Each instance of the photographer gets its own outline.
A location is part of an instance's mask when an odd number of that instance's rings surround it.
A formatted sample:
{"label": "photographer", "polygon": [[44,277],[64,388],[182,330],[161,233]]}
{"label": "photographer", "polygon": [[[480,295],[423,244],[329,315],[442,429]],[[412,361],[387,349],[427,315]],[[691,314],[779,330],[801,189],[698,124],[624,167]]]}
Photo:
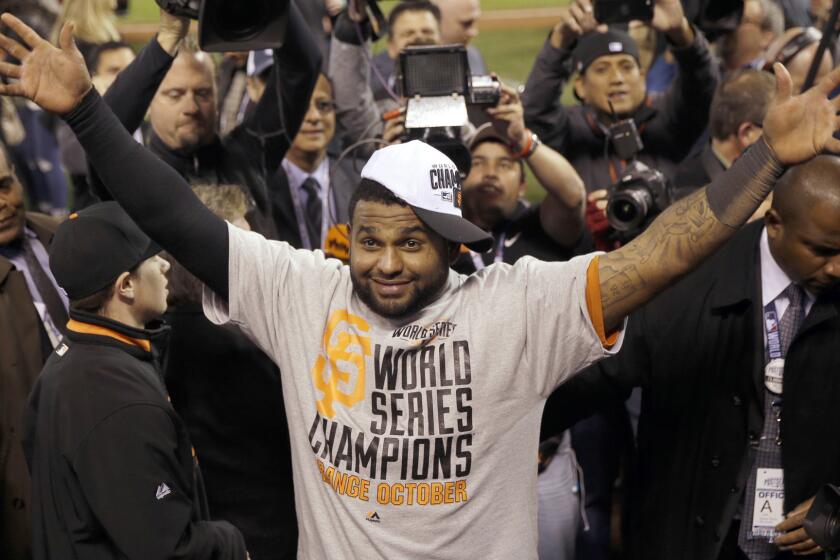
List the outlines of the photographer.
{"label": "photographer", "polygon": [[[542,144],[524,126],[521,103],[515,90],[503,84],[500,105],[486,110],[494,121],[481,127],[470,142],[471,169],[463,184],[464,217],[494,235],[494,250],[486,253],[463,252],[452,268],[468,275],[494,262],[514,263],[522,256],[529,255],[547,261],[563,261],[591,250],[588,236],[584,236],[583,214],[585,193],[581,179],[565,158],[549,147]],[[525,168],[527,164],[548,194],[541,203],[531,206],[523,199],[526,186]]]}
{"label": "photographer", "polygon": [[160,30],[138,56],[117,78],[104,97],[128,131],[135,131],[149,111],[151,131],[147,144],[150,149],[185,178],[204,183],[245,185],[254,205],[247,218],[255,230],[269,237],[276,237],[276,228],[272,217],[267,177],[277,170],[304,117],[320,66],[320,53],[294,3],[290,1],[288,29],[283,46],[274,52],[274,67],[261,101],[244,122],[223,138],[217,134],[215,71],[214,64],[209,55],[183,47],[183,40],[189,29],[189,20],[161,12]]}
{"label": "photographer", "polygon": [[[380,102],[392,98],[396,88],[396,65],[400,51],[407,46],[441,44],[441,35],[442,19],[441,8],[436,4],[424,1],[420,2],[402,1],[397,4],[388,15],[387,26],[387,45],[383,51],[372,58],[371,63],[372,72],[368,78],[375,102]],[[339,27],[339,40],[358,45],[357,36],[346,36]]]}
{"label": "photographer", "polygon": [[[584,181],[587,191],[607,188],[618,180],[628,162],[617,157],[610,138],[609,127],[619,119],[632,119],[640,133],[644,147],[638,157],[645,164],[670,176],[678,162],[685,157],[706,126],[709,106],[718,78],[717,70],[707,42],[700,32],[688,23],[679,0],[660,0],[655,5],[652,27],[665,35],[678,66],[678,75],[665,94],[657,99],[647,98],[644,76],[640,69],[637,46],[629,36],[619,31],[599,32],[590,0],[576,0],[553,30],[537,58],[527,82],[523,97],[526,124],[548,144],[567,157]],[[575,71],[574,92],[582,104],[577,107],[565,107],[559,102],[560,91]]]}
{"label": "photographer", "polygon": [[[389,65],[376,64],[376,60],[371,58],[370,40],[374,35],[374,24],[379,25],[381,21],[370,23],[366,7],[367,0],[350,1],[347,8],[337,18],[330,51],[329,76],[333,83],[335,91],[337,134],[347,145],[360,141],[382,136],[389,140],[381,114],[399,106],[400,101],[395,90],[395,60],[404,48],[411,46],[440,44],[440,9],[427,0],[412,2],[405,1],[397,4],[388,16],[388,44],[387,48]],[[371,85],[372,77],[384,88],[391,91],[376,99]],[[374,148],[370,146],[357,151],[361,155],[370,155]]]}

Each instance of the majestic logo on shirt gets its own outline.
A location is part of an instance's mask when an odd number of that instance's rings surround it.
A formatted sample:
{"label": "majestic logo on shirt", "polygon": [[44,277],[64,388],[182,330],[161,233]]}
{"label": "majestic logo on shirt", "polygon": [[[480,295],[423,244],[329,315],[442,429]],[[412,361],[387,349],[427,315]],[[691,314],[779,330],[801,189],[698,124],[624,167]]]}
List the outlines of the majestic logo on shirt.
{"label": "majestic logo on shirt", "polygon": [[160,500],[172,493],[172,491],[166,483],[161,483],[158,487],[156,491],[156,496],[157,500]]}
{"label": "majestic logo on shirt", "polygon": [[367,332],[371,329],[367,322],[359,316],[353,315],[346,310],[337,310],[331,316],[326,327],[323,338],[324,354],[319,355],[312,370],[315,387],[325,394],[317,403],[317,410],[321,416],[332,419],[335,415],[334,403],[338,402],[349,409],[365,399],[365,379],[366,357],[371,355],[370,337],[360,335],[358,331]]}
{"label": "majestic logo on shirt", "polygon": [[366,520],[373,523],[380,523],[381,519],[377,512],[373,511],[375,512],[368,512],[366,516]]}

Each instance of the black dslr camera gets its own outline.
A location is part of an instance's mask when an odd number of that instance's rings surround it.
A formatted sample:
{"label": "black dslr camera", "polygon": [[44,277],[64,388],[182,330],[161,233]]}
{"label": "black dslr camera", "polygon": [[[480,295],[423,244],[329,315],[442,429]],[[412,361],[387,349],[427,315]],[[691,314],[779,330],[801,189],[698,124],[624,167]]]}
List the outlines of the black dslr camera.
{"label": "black dslr camera", "polygon": [[608,188],[608,196],[606,212],[609,224],[616,232],[616,238],[624,242],[631,240],[644,230],[657,215],[670,205],[673,200],[673,189],[668,179],[659,171],[648,167],[634,158],[643,146],[634,122],[628,118],[613,125],[609,128],[610,139],[619,158],[632,161],[618,182]]}
{"label": "black dslr camera", "polygon": [[807,534],[812,540],[826,551],[832,553],[840,552],[840,489],[830,484],[824,486],[817,494],[806,516],[804,523],[804,528]]}

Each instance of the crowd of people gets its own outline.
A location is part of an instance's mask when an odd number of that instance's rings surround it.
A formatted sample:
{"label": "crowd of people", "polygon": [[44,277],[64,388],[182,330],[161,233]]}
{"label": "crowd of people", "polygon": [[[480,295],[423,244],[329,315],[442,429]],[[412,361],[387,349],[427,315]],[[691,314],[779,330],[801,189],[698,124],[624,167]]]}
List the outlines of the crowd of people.
{"label": "crowd of people", "polygon": [[[12,560],[88,558],[302,559],[451,558],[598,560],[780,560],[835,557],[806,530],[805,518],[821,487],[840,483],[840,356],[840,66],[835,41],[822,41],[832,4],[815,0],[743,0],[715,25],[682,0],[656,0],[650,19],[606,25],[590,0],[572,0],[546,37],[524,84],[506,83],[474,44],[482,17],[479,0],[400,0],[385,12],[372,0],[289,0],[282,47],[220,54],[203,52],[190,32],[190,19],[162,10],[155,35],[139,50],[118,34],[115,0],[0,0],[0,320],[0,558]],[[404,96],[406,52],[445,45],[496,90],[491,104],[447,95],[444,124],[418,126],[420,99]]]}

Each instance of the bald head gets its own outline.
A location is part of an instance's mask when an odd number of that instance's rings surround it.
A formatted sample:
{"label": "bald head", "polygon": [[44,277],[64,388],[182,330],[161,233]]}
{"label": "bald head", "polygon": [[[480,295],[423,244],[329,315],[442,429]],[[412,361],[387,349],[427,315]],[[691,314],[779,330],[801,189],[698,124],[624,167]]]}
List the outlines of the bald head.
{"label": "bald head", "polygon": [[432,0],[441,10],[441,39],[444,44],[469,44],[478,34],[478,25],[481,14],[480,4],[479,0]]}
{"label": "bald head", "polygon": [[776,210],[784,221],[792,222],[802,218],[808,219],[813,210],[817,206],[835,211],[840,213],[840,157],[832,155],[820,155],[803,164],[797,165],[786,171],[777,184],[773,196],[772,208]]}
{"label": "bald head", "polygon": [[803,164],[792,167],[782,176],[775,189],[771,208],[764,217],[770,251],[774,259],[791,280],[816,295],[837,289],[840,284],[840,157],[829,155],[821,155]]}

